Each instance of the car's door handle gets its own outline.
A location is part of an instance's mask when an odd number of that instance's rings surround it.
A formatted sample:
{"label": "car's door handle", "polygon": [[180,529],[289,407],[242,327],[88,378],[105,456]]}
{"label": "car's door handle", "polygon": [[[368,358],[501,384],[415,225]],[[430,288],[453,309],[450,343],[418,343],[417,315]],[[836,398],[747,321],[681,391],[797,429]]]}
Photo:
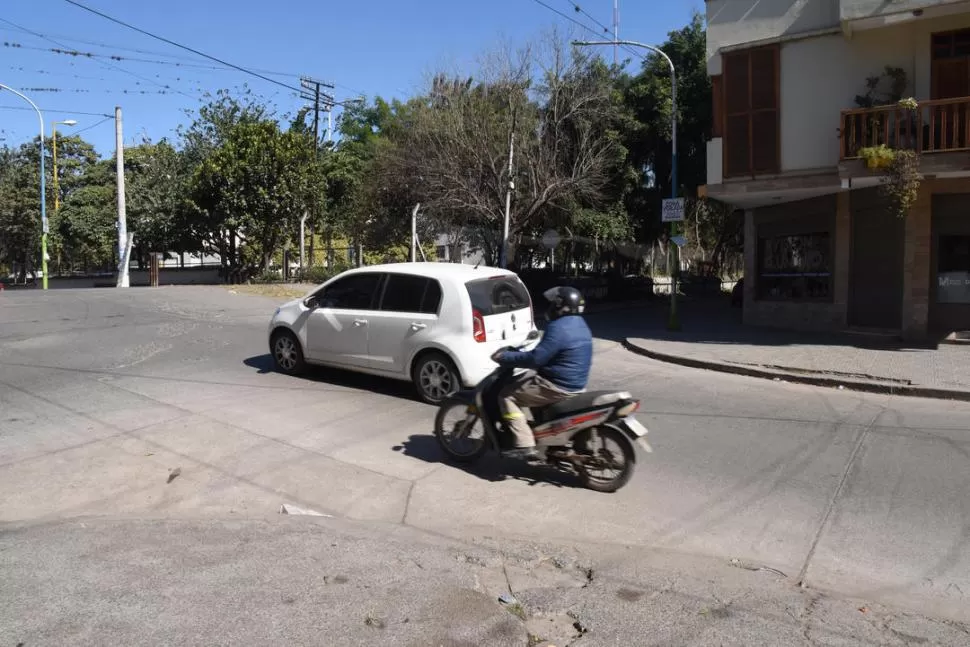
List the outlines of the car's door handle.
{"label": "car's door handle", "polygon": [[355,324],[353,325],[359,327],[367,325],[368,321],[365,319],[355,319],[353,323]]}
{"label": "car's door handle", "polygon": [[427,325],[422,323],[412,322],[410,325],[412,329],[416,331],[426,329]]}

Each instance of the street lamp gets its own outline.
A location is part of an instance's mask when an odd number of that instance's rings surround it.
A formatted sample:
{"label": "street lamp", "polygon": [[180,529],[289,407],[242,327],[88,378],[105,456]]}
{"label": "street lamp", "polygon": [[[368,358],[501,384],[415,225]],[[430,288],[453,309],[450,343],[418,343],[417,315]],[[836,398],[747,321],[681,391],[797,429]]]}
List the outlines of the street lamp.
{"label": "street lamp", "polygon": [[[668,64],[671,75],[671,96],[672,100],[671,123],[672,146],[671,159],[672,166],[671,175],[671,198],[677,197],[677,93],[676,73],[674,64],[670,57],[658,47],[634,41],[622,40],[610,41],[573,41],[573,46],[615,46],[623,45],[637,47],[648,50],[661,56]],[[671,254],[668,254],[668,269],[671,279],[670,309],[668,323],[668,330],[679,330],[680,326],[677,309],[677,274],[679,270],[679,263],[671,267]],[[671,222],[671,251],[677,252],[677,245],[673,241],[677,228],[677,222]]]}
{"label": "street lamp", "polygon": [[57,142],[56,125],[74,126],[77,125],[77,121],[72,119],[52,122],[52,157],[54,192],[55,204],[54,209],[55,217],[59,209],[59,182],[57,166]]}
{"label": "street lamp", "polygon": [[25,95],[6,85],[0,83],[0,89],[6,89],[28,102],[37,114],[39,120],[40,136],[39,144],[40,158],[40,203],[42,226],[41,248],[42,278],[42,289],[48,290],[47,255],[48,222],[46,212],[46,197],[45,164],[44,121],[42,112],[34,102]]}

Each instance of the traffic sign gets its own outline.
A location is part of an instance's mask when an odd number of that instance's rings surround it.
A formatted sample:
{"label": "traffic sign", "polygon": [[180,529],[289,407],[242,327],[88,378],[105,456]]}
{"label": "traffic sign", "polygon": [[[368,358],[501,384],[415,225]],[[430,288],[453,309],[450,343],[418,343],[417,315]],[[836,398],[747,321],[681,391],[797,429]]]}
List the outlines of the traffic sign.
{"label": "traffic sign", "polygon": [[551,250],[558,246],[561,240],[560,234],[555,229],[550,229],[545,231],[541,239],[541,244],[547,249]]}
{"label": "traffic sign", "polygon": [[680,235],[676,235],[671,237],[670,239],[676,246],[680,247],[684,247],[686,243],[685,237]]}
{"label": "traffic sign", "polygon": [[683,198],[674,198],[672,199],[664,199],[662,205],[662,222],[680,222],[684,220],[684,215],[685,207]]}

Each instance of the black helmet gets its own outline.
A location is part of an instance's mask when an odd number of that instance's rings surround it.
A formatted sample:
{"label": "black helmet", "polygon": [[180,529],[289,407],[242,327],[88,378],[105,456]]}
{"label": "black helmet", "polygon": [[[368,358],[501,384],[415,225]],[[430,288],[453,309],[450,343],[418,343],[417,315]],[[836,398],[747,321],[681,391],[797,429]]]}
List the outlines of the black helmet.
{"label": "black helmet", "polygon": [[553,320],[566,315],[578,315],[584,313],[585,301],[580,291],[575,288],[568,286],[557,286],[546,290],[543,294],[544,298],[549,302],[547,313],[547,319]]}

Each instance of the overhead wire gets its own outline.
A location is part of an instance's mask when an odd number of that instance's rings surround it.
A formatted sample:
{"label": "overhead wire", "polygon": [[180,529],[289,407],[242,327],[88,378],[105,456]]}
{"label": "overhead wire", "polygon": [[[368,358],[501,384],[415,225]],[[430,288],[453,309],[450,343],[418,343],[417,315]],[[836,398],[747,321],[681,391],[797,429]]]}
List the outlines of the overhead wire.
{"label": "overhead wire", "polygon": [[[105,68],[112,68],[139,79],[159,86],[164,87],[159,83],[149,78],[140,75],[108,62],[94,61]],[[64,44],[24,27],[4,18],[0,18],[0,21],[18,28],[30,34],[63,48],[68,48]],[[194,100],[198,102],[199,98],[176,89],[177,93]]]}
{"label": "overhead wire", "polygon": [[[62,110],[40,107],[41,113],[68,114],[72,115],[95,116],[113,118],[113,116],[105,113],[89,112],[73,110]],[[25,106],[12,106],[0,105],[0,109],[8,110],[29,111],[34,112],[33,108]]]}
{"label": "overhead wire", "polygon": [[[586,16],[603,29],[605,33],[610,34],[610,28],[605,25],[578,4],[572,0],[566,0],[574,9],[577,12],[581,13]],[[645,58],[645,54],[636,50],[630,46],[626,45],[620,45],[624,50],[641,59]]]}
{"label": "overhead wire", "polygon": [[82,133],[92,129],[110,120],[114,120],[114,117],[109,115],[94,124],[85,127],[70,133],[72,135],[79,135]]}
{"label": "overhead wire", "polygon": [[[586,31],[599,37],[602,36],[600,32],[581,21],[563,12],[547,3],[542,0],[532,0],[536,3],[578,26]],[[638,58],[645,59],[645,55],[627,46],[626,50]],[[573,1],[567,0],[574,10],[578,7]],[[579,11],[582,11],[580,7]]]}
{"label": "overhead wire", "polygon": [[287,84],[254,71],[205,53],[162,36],[155,34],[85,5],[75,0],[63,0],[69,4],[137,32],[168,44],[193,53],[197,55],[276,85],[293,90],[300,91],[300,88]]}

